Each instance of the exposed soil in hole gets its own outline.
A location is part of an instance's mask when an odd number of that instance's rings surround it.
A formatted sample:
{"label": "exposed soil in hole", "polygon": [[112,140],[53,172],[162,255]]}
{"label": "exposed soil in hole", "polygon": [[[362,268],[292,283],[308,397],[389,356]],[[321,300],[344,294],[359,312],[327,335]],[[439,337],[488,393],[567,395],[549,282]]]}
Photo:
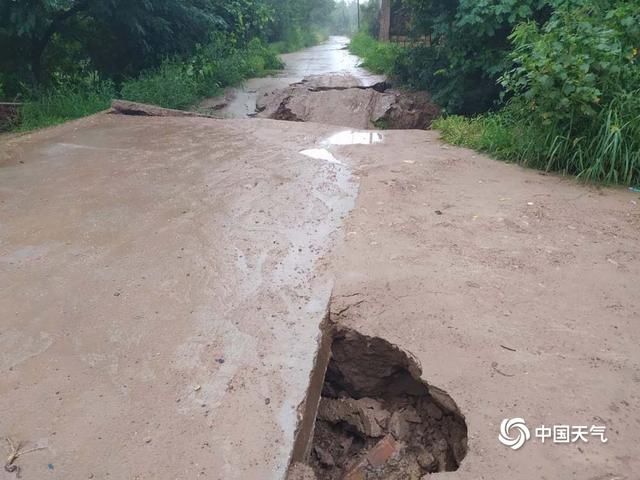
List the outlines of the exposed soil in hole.
{"label": "exposed soil in hole", "polygon": [[331,359],[327,369],[315,424],[315,431],[306,466],[294,466],[290,478],[328,480],[396,480],[419,479],[431,473],[457,470],[467,451],[467,428],[464,418],[452,398],[443,391],[420,380],[421,370],[416,360],[385,340],[365,336],[351,330],[341,330],[336,334],[331,347]]}

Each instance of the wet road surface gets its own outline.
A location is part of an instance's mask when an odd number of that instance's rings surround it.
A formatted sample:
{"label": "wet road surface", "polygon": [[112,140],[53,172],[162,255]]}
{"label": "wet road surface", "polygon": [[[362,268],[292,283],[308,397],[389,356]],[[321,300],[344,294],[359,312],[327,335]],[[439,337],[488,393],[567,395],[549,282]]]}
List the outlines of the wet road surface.
{"label": "wet road surface", "polygon": [[[640,469],[637,453],[640,387],[639,364],[640,198],[628,191],[588,186],[493,160],[469,150],[443,145],[434,131],[352,132],[317,124],[256,119],[150,118],[101,114],[50,129],[0,139],[0,436],[46,448],[18,458],[23,479],[146,479],[283,480],[317,353],[319,330],[331,298],[332,320],[387,340],[421,361],[424,380],[450,393],[467,419],[470,451],[453,478],[464,480],[516,478],[632,479]],[[502,418],[524,416],[531,427],[543,424],[607,425],[608,444],[593,439],[572,446],[530,440],[524,452],[514,452],[496,440]],[[288,82],[330,65],[357,70],[343,50],[333,47],[318,56],[302,51],[285,77],[260,80]]]}
{"label": "wet road surface", "polygon": [[[224,96],[205,100],[197,109],[221,118],[243,118],[254,114],[256,109],[256,98],[264,92],[281,88],[300,81],[306,76],[326,74],[350,75],[360,80],[362,85],[371,85],[384,79],[384,76],[376,75],[359,66],[361,60],[346,49],[349,42],[348,37],[331,36],[327,41],[319,45],[296,52],[280,55],[285,64],[284,69],[268,77],[249,79],[240,87],[227,89]],[[222,108],[212,108],[224,104]]]}

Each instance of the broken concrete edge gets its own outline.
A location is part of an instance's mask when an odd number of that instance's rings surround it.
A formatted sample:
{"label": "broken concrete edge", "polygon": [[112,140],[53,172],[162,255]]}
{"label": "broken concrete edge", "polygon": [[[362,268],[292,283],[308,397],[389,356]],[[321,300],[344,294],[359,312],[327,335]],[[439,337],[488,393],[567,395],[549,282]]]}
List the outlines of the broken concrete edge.
{"label": "broken concrete edge", "polygon": [[325,315],[319,327],[318,342],[318,348],[315,355],[314,366],[310,375],[309,385],[306,396],[298,408],[298,425],[295,432],[294,445],[289,462],[287,478],[289,478],[293,465],[298,463],[305,464],[309,454],[313,440],[316,418],[327,368],[331,357],[331,347],[334,335],[334,326],[330,323],[329,308],[328,304]]}
{"label": "broken concrete edge", "polygon": [[[358,85],[356,79],[344,78],[342,83],[333,84],[324,77],[310,76],[297,83],[265,93],[256,99],[256,113],[258,117],[279,120],[303,122],[314,122],[354,128],[371,129],[424,129],[430,127],[434,119],[440,115],[440,109],[431,99],[427,92],[404,89],[392,89],[390,83],[385,81],[369,86]],[[344,108],[355,104],[359,108]]]}
{"label": "broken concrete edge", "polygon": [[161,107],[153,105],[123,100],[113,99],[111,106],[111,112],[117,114],[139,116],[177,117],[189,117],[214,118],[209,115],[196,112],[171,109]]}
{"label": "broken concrete edge", "polygon": [[382,93],[393,88],[393,85],[388,81],[384,81],[375,83],[371,85],[362,85],[340,86],[308,86],[309,80],[304,79],[300,82],[294,83],[289,86],[301,85],[302,86],[306,86],[310,92],[335,91],[342,91],[350,89],[357,89],[364,90],[371,89],[376,91]]}
{"label": "broken concrete edge", "polygon": [[[374,337],[362,334],[339,323],[331,317],[330,302],[319,328],[317,349],[306,395],[298,408],[298,423],[294,436],[294,446],[290,456],[286,476],[286,480],[312,479],[316,476],[308,476],[308,461],[313,444],[316,421],[322,396],[322,392],[328,366],[332,357],[332,346],[334,341],[338,336],[356,333],[364,338],[373,340]],[[397,345],[387,341],[391,347],[407,360],[404,366],[414,380],[424,385],[436,405],[449,414],[458,416],[465,422],[465,416],[451,396],[443,390],[428,383],[422,376],[422,367],[417,357],[409,351],[402,349]]]}

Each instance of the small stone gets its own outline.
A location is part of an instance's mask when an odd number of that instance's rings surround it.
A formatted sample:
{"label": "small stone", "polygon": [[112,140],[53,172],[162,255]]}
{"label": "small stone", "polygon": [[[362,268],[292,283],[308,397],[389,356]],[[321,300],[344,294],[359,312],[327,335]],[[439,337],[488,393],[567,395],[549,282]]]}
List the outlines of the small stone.
{"label": "small stone", "polygon": [[425,407],[426,412],[429,417],[435,419],[435,420],[439,420],[442,418],[443,414],[441,409],[433,403],[428,403]]}
{"label": "small stone", "polygon": [[195,387],[194,385],[194,391],[196,391],[196,392],[201,390],[201,386],[200,385],[196,385]]}
{"label": "small stone", "polygon": [[269,405],[271,403],[271,399],[269,398],[265,398],[264,403],[266,404],[264,405]]}
{"label": "small stone", "polygon": [[384,464],[398,452],[400,446],[391,435],[387,435],[374,446],[366,455],[366,459],[371,466],[375,468]]}
{"label": "small stone", "polygon": [[420,466],[430,472],[432,472],[437,468],[438,464],[437,460],[431,453],[424,449],[423,448],[417,456],[417,460]]}
{"label": "small stone", "polygon": [[398,412],[394,412],[391,416],[388,425],[389,432],[391,433],[396,440],[400,440],[407,439],[410,435],[410,429],[409,424],[405,418]]}
{"label": "small stone", "polygon": [[152,439],[151,437],[145,437],[144,440],[144,442],[148,444],[151,443]]}
{"label": "small stone", "polygon": [[407,407],[401,411],[402,415],[408,422],[413,423],[422,423],[422,420],[416,409],[412,406]]}
{"label": "small stone", "polygon": [[113,295],[117,297],[121,295],[121,293],[119,292],[115,292]]}
{"label": "small stone", "polygon": [[314,450],[319,461],[323,465],[331,467],[335,465],[335,462],[330,452],[318,446],[314,446]]}

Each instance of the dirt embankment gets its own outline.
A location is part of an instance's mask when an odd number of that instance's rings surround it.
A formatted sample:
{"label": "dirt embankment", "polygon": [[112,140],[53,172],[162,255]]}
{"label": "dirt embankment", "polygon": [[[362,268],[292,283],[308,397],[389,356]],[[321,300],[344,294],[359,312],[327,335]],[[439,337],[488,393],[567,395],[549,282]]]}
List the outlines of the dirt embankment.
{"label": "dirt embankment", "polygon": [[265,92],[256,102],[258,117],[289,121],[314,122],[356,128],[411,129],[422,129],[428,127],[440,111],[425,92],[415,92],[393,89],[388,82],[380,82],[370,86],[362,86],[357,78],[347,75],[319,75],[307,77],[300,82],[281,89]]}

